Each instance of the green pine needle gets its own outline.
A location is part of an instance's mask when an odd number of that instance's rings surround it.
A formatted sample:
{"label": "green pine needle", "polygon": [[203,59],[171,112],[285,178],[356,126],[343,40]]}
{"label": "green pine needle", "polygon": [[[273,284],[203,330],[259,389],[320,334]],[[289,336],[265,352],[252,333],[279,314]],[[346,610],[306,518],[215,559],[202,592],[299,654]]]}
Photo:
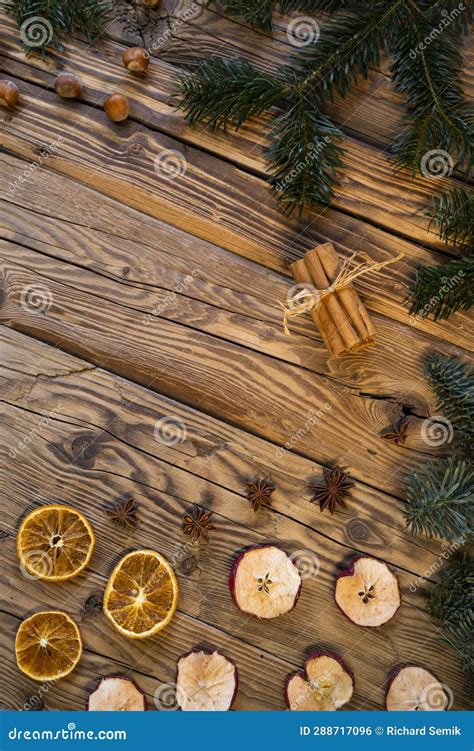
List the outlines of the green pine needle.
{"label": "green pine needle", "polygon": [[15,18],[19,28],[22,43],[27,53],[36,51],[44,54],[46,48],[62,49],[62,42],[66,34],[76,31],[84,34],[89,41],[103,32],[105,19],[112,9],[112,4],[106,0],[0,0],[0,8]]}
{"label": "green pine needle", "polygon": [[474,191],[466,188],[455,188],[441,194],[433,199],[433,211],[426,213],[437,225],[440,237],[444,239],[446,244],[451,244],[454,248],[474,253]]}
{"label": "green pine needle", "polygon": [[404,515],[410,531],[416,534],[424,534],[429,537],[440,537],[452,542],[463,540],[468,541],[473,540],[474,500],[474,468],[458,457],[453,456],[428,462],[419,472],[415,472],[407,478],[407,504],[404,510]]}
{"label": "green pine needle", "polygon": [[[361,76],[367,79],[370,69],[379,64],[384,56],[392,56],[392,78],[396,88],[407,102],[406,126],[393,145],[393,157],[400,167],[432,177],[449,174],[456,168],[470,170],[474,161],[474,108],[465,102],[460,82],[462,38],[473,16],[473,0],[465,0],[462,8],[452,0],[281,0],[223,0],[224,9],[260,29],[271,31],[272,11],[277,9],[284,13],[326,11],[332,17],[317,26],[314,41],[301,45],[297,43],[288,63],[274,77],[261,73],[240,58],[228,61],[211,58],[189,77],[180,77],[175,102],[184,109],[191,123],[208,123],[212,127],[239,126],[249,118],[277,105],[282,111],[272,122],[268,154],[270,188],[277,195],[281,207],[288,212],[331,201],[341,165],[340,131],[322,112],[322,107],[337,94],[345,97]],[[466,309],[471,298],[463,285],[434,311],[440,319],[458,309]],[[423,309],[438,280],[420,272],[420,291],[414,290],[413,310]],[[319,143],[328,134],[331,142],[314,159],[310,158],[310,142]]]}
{"label": "green pine needle", "polygon": [[343,134],[326,116],[306,106],[305,100],[301,99],[296,105],[275,119],[270,137],[272,142],[267,154],[270,165],[270,189],[276,196],[285,213],[291,213],[295,210],[301,210],[304,205],[311,205],[330,202],[337,179],[336,170],[342,166],[342,149],[339,144]]}
{"label": "green pine needle", "polygon": [[473,456],[474,452],[474,372],[464,363],[455,357],[434,353],[429,355],[425,363],[424,370],[427,378],[437,397],[437,407],[450,422],[455,430],[456,436],[463,451],[467,455]]}
{"label": "green pine needle", "polygon": [[229,15],[243,20],[255,29],[270,33],[273,27],[272,18],[274,6],[282,15],[298,11],[307,12],[333,12],[345,6],[347,0],[281,0],[277,2],[270,0],[220,0],[219,5],[224,8],[225,12]]}
{"label": "green pine needle", "polygon": [[431,616],[439,625],[442,636],[442,641],[450,645],[461,657],[463,669],[466,674],[470,689],[474,691],[474,641],[472,637],[474,632],[474,603],[473,599],[474,585],[474,559],[468,552],[464,552],[443,568],[441,580],[433,591],[430,598],[430,608]]}
{"label": "green pine needle", "polygon": [[419,316],[423,318],[430,316],[435,320],[445,320],[457,311],[465,311],[474,305],[474,256],[458,259],[454,259],[443,265],[439,266],[419,267],[417,271],[416,281],[411,287],[408,301],[410,314]]}
{"label": "green pine needle", "polygon": [[238,128],[247,120],[268,109],[282,97],[286,89],[286,85],[283,79],[262,73],[242,58],[225,59],[211,57],[190,73],[180,74],[174,94],[175,102],[185,113],[191,124],[199,122],[208,124],[212,129],[230,126]]}

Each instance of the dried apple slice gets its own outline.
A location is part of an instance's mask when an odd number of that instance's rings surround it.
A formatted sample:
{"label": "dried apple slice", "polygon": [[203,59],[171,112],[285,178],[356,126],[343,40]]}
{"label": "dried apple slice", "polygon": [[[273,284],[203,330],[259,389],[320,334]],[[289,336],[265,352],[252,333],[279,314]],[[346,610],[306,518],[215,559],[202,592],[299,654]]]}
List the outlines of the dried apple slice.
{"label": "dried apple slice", "polygon": [[353,675],[340,657],[334,653],[326,652],[318,652],[310,656],[307,661],[303,672],[290,675],[286,684],[286,699],[289,709],[293,711],[335,711],[348,702],[352,697],[354,686]]}
{"label": "dried apple slice", "polygon": [[386,698],[386,709],[392,711],[444,711],[448,708],[449,699],[443,686],[433,673],[426,669],[415,665],[409,665],[401,668],[392,676],[388,684]]}
{"label": "dried apple slice", "polygon": [[263,619],[271,619],[286,613],[293,609],[300,595],[302,581],[298,569],[285,552],[274,545],[260,545],[243,551],[234,561],[229,579],[229,587],[235,604],[241,611]]}
{"label": "dried apple slice", "polygon": [[335,599],[342,612],[355,624],[368,627],[374,627],[382,625],[391,619],[400,606],[400,592],[397,578],[385,563],[376,559],[364,556],[355,560],[348,569],[340,574],[336,581],[335,592]]}
{"label": "dried apple slice", "polygon": [[217,651],[209,652],[203,651],[193,651],[183,656],[178,660],[176,686],[176,700],[181,709],[185,711],[226,711],[230,709],[237,693],[238,683],[238,674],[235,664]]}
{"label": "dried apple slice", "polygon": [[145,696],[134,681],[124,676],[116,675],[110,675],[101,679],[96,688],[90,695],[88,699],[87,706],[87,711],[143,711],[147,709]]}

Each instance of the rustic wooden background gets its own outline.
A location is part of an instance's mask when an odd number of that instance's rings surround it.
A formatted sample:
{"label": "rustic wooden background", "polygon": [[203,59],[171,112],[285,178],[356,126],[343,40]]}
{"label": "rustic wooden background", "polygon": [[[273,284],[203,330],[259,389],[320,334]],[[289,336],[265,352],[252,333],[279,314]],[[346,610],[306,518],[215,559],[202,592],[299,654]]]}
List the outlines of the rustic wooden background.
{"label": "rustic wooden background", "polygon": [[[265,117],[227,135],[189,127],[168,101],[178,65],[200,55],[241,53],[268,71],[288,58],[287,18],[278,18],[273,40],[199,5],[188,21],[182,15],[191,2],[165,2],[159,14],[139,12],[139,32],[132,29],[139,2],[122,2],[103,42],[92,45],[72,38],[62,54],[24,57],[14,23],[1,16],[0,75],[17,80],[23,97],[16,111],[1,110],[1,277],[0,282],[2,506],[2,706],[18,709],[37,695],[47,709],[80,709],[96,677],[113,672],[129,672],[152,698],[174,679],[177,657],[197,645],[220,648],[237,663],[241,678],[236,709],[284,709],[283,686],[286,675],[303,664],[307,652],[318,645],[340,652],[356,674],[356,690],[349,709],[383,708],[386,679],[393,666],[409,660],[433,669],[454,695],[454,709],[469,705],[459,664],[430,621],[426,603],[445,549],[435,541],[406,534],[402,514],[405,475],[436,452],[421,439],[420,425],[434,410],[433,398],[422,378],[420,362],[433,349],[466,357],[472,349],[472,316],[458,315],[443,323],[410,319],[403,300],[417,265],[444,262],[450,255],[423,216],[435,191],[454,184],[458,177],[435,181],[394,174],[385,154],[404,110],[383,66],[344,101],[336,101],[330,112],[347,133],[347,167],[335,201],[324,213],[310,212],[300,221],[282,218],[265,186],[263,153]],[[299,320],[290,339],[283,334],[280,307],[291,285],[286,262],[317,243],[332,239],[343,256],[360,247],[380,261],[402,252],[406,255],[380,280],[360,279],[360,288],[379,330],[377,348],[329,363],[311,320]],[[100,611],[101,594],[112,567],[125,551],[142,547],[157,548],[175,564],[181,590],[178,613],[166,632],[146,643],[129,642],[113,631]],[[98,544],[87,572],[71,582],[56,586],[22,578],[15,554],[15,536],[21,516],[37,504],[60,500],[81,509],[94,525]],[[237,612],[226,585],[231,559],[242,546],[262,541],[277,541],[286,551],[319,563],[319,570],[307,578],[296,610],[272,622],[259,622]],[[14,635],[22,617],[43,608],[64,608],[77,619],[86,645],[78,670],[55,686],[40,687],[19,673],[14,660]],[[349,623],[334,605],[332,592],[336,573],[359,552],[386,559],[399,575],[404,604],[394,619],[382,628],[367,631]],[[323,466],[338,461],[357,481],[349,506],[331,518],[309,503],[308,481],[319,479]],[[215,530],[209,543],[185,547],[180,516],[195,502],[214,511]],[[127,44],[158,44],[149,76],[141,81],[126,73],[120,61]],[[131,534],[115,528],[103,510],[122,497],[133,497],[139,508],[138,528]],[[272,508],[255,514],[245,498],[245,484],[258,476],[269,477],[277,487]],[[60,101],[52,90],[55,76],[63,69],[76,71],[87,86],[82,101]],[[123,125],[109,123],[100,106],[108,92],[119,89],[130,96],[133,116]],[[156,421],[171,416],[186,424],[184,440],[170,447],[154,439]],[[177,150],[187,169],[174,180],[155,173],[155,156]],[[407,445],[399,448],[380,439],[380,432],[405,414],[410,423]],[[465,87],[472,96],[474,79],[466,49]],[[24,294],[45,299],[41,312],[32,310]]]}

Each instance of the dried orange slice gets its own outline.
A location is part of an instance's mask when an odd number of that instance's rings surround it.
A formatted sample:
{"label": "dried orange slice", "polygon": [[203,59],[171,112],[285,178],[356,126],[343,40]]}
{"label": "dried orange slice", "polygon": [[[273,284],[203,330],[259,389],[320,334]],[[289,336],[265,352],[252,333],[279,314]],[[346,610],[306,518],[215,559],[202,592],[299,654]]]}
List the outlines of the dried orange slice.
{"label": "dried orange slice", "polygon": [[48,611],[34,614],[21,623],[16,636],[15,651],[18,667],[29,677],[39,681],[45,681],[56,680],[69,674],[77,664],[82,654],[82,643],[80,633],[76,624],[69,615],[61,611]]}
{"label": "dried orange slice", "polygon": [[129,638],[144,638],[152,636],[163,629],[170,621],[176,611],[178,596],[178,583],[172,567],[166,559],[154,550],[140,550],[128,554],[119,562],[113,571],[105,590],[103,606],[105,614],[119,632]]}
{"label": "dried orange slice", "polygon": [[17,554],[20,560],[21,569],[26,577],[37,578],[50,581],[61,581],[73,578],[83,570],[90,560],[95,542],[92,527],[83,514],[73,508],[58,504],[52,504],[35,509],[26,516],[22,522],[17,537]]}

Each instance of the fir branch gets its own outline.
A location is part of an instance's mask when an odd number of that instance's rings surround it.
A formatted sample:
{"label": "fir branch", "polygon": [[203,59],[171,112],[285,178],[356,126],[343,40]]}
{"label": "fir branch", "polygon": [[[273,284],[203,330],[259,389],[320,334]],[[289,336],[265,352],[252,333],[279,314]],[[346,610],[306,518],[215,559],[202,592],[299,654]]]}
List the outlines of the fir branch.
{"label": "fir branch", "polygon": [[426,214],[435,221],[440,236],[447,243],[451,244],[455,249],[468,250],[474,253],[474,191],[463,188],[455,188],[450,191],[444,192],[433,200],[434,206],[433,211]]}
{"label": "fir branch", "polygon": [[407,505],[403,511],[409,530],[416,534],[424,533],[427,537],[441,537],[451,542],[458,541],[461,537],[465,542],[473,539],[474,492],[474,468],[455,456],[429,462],[423,466],[420,473],[415,472],[407,478]]}
{"label": "fir branch", "polygon": [[410,314],[425,318],[431,315],[434,320],[445,320],[457,311],[465,311],[474,305],[474,256],[458,259],[454,259],[443,265],[439,266],[419,267],[415,283],[411,287],[408,301]]}
{"label": "fir branch", "polygon": [[440,581],[430,596],[430,609],[431,617],[438,623],[442,636],[442,641],[448,644],[460,654],[470,688],[474,691],[474,641],[472,637],[474,630],[474,604],[473,600],[474,574],[474,558],[466,552],[444,567]]}
{"label": "fir branch", "polygon": [[270,179],[270,189],[275,194],[284,211],[290,213],[297,209],[301,212],[305,205],[330,202],[336,180],[336,170],[342,166],[342,157],[343,150],[338,143],[343,134],[325,115],[306,106],[305,100],[301,99],[298,103],[275,119],[270,138],[272,142],[267,154],[271,166]]}
{"label": "fir branch", "polygon": [[283,79],[263,74],[242,58],[225,59],[211,57],[191,73],[181,74],[174,95],[175,102],[185,113],[191,124],[198,122],[207,123],[213,129],[230,125],[238,128],[248,119],[268,109],[282,97],[286,89],[286,85]]}
{"label": "fir branch", "polygon": [[240,18],[254,28],[267,32],[272,32],[273,0],[221,0],[219,3],[230,16]]}
{"label": "fir branch", "polygon": [[437,398],[437,407],[450,422],[456,432],[461,447],[464,453],[473,455],[474,447],[474,374],[467,365],[455,357],[433,353],[428,356],[424,366],[424,372]]}
{"label": "fir branch", "polygon": [[0,9],[14,17],[20,30],[21,41],[27,53],[35,51],[42,53],[48,48],[62,49],[62,41],[65,35],[73,31],[78,31],[84,34],[89,41],[94,37],[102,33],[105,19],[112,8],[111,3],[106,0],[0,0]]}
{"label": "fir branch", "polygon": [[390,51],[392,56],[391,77],[397,91],[404,97],[408,111],[405,130],[398,136],[392,149],[392,155],[400,167],[410,168],[413,174],[419,172],[429,177],[438,177],[450,174],[456,167],[470,171],[474,162],[473,130],[474,110],[465,104],[460,79],[462,67],[462,31],[456,23],[445,25],[437,2],[433,5],[425,2],[419,10],[415,2],[410,2],[412,9],[406,23],[394,36],[390,44]]}
{"label": "fir branch", "polygon": [[306,12],[333,12],[342,8],[346,5],[346,0],[280,0],[279,4],[272,0],[220,0],[219,5],[223,7],[227,14],[233,17],[240,18],[254,28],[271,34],[273,26],[272,21],[272,17],[274,6],[283,14],[299,11]]}
{"label": "fir branch", "polygon": [[353,10],[345,10],[335,15],[322,26],[317,42],[302,48],[291,59],[291,70],[295,77],[298,91],[312,100],[321,101],[331,99],[335,90],[344,98],[355,83],[358,75],[368,78],[369,66],[379,65],[382,55],[382,51],[386,46],[385,37],[390,25],[390,21],[396,21],[398,11],[404,0],[374,1]]}
{"label": "fir branch", "polygon": [[[264,75],[242,60],[224,61],[211,58],[193,74],[180,80],[174,101],[186,111],[189,121],[209,123],[213,128],[230,124],[238,127],[249,118],[274,105],[281,105],[283,112],[273,120],[268,153],[271,190],[277,194],[281,205],[287,211],[330,201],[341,161],[340,131],[321,111],[322,105],[333,98],[334,92],[345,97],[360,76],[368,77],[370,67],[380,63],[383,54],[394,54],[392,72],[397,89],[407,100],[409,112],[406,129],[394,144],[393,153],[400,166],[410,166],[414,172],[426,167],[426,161],[437,170],[433,176],[452,171],[457,166],[469,169],[474,157],[474,109],[465,103],[459,82],[461,37],[472,14],[471,0],[466,0],[463,12],[450,0],[365,0],[281,0],[279,6],[282,11],[323,9],[334,14],[321,28],[317,41],[301,47],[275,76]],[[225,0],[224,5],[230,13],[238,12],[252,23],[270,28],[272,3],[253,0]],[[460,287],[457,299],[450,300],[436,312],[439,318],[468,304]],[[320,142],[327,133],[331,141],[315,160],[310,158],[310,142]],[[447,171],[436,155],[433,164],[429,159],[433,151],[447,161]],[[429,36],[438,20],[442,27],[442,40],[439,33]],[[415,291],[424,306],[427,292]],[[446,7],[450,14],[446,26],[443,11]],[[423,281],[425,288],[435,283],[431,278]],[[312,174],[309,164],[316,168]]]}

